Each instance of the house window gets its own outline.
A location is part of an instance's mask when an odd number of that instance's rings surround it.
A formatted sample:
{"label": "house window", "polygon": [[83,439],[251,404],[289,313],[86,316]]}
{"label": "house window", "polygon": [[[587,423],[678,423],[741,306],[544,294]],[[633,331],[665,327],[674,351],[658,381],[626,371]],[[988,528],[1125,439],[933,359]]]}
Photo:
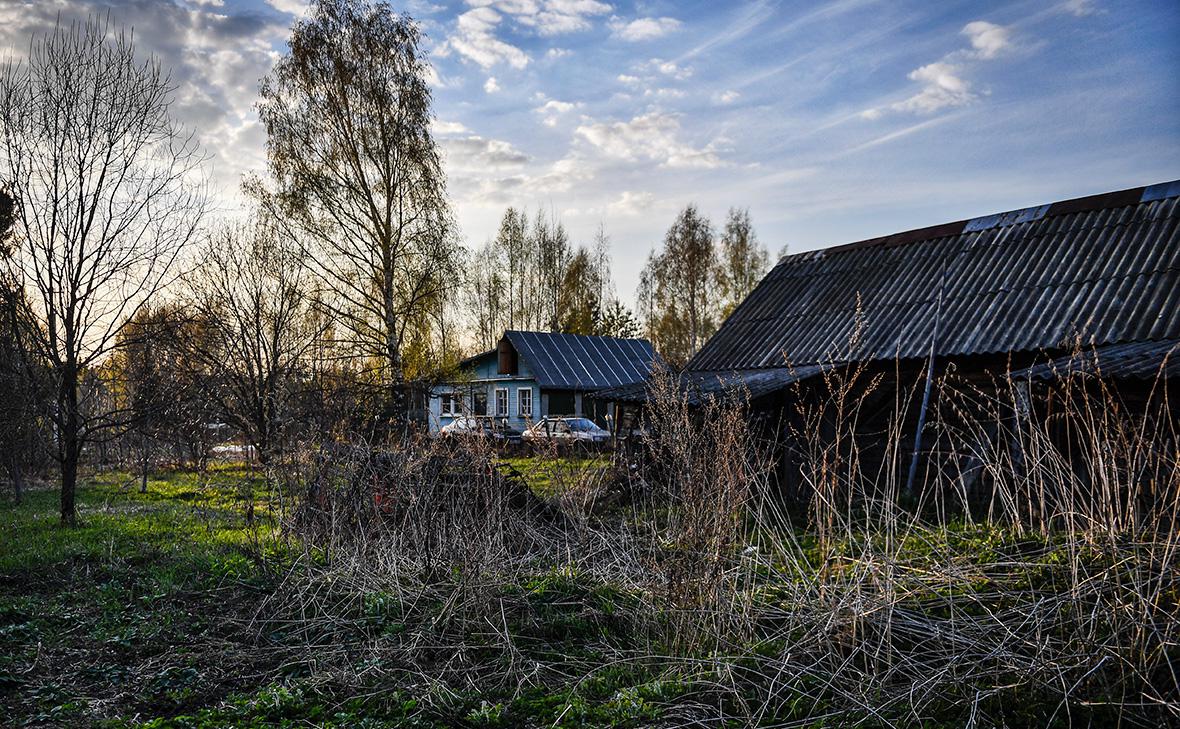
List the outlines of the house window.
{"label": "house window", "polygon": [[454,416],[460,414],[462,409],[461,396],[455,393],[445,393],[440,396],[440,414],[444,416]]}
{"label": "house window", "polygon": [[496,388],[495,392],[496,414],[499,417],[509,417],[509,390],[506,388]]}
{"label": "house window", "polygon": [[487,391],[482,388],[475,391],[472,396],[472,413],[475,415],[489,415]]}
{"label": "house window", "polygon": [[532,388],[518,388],[518,413],[520,417],[532,418]]}

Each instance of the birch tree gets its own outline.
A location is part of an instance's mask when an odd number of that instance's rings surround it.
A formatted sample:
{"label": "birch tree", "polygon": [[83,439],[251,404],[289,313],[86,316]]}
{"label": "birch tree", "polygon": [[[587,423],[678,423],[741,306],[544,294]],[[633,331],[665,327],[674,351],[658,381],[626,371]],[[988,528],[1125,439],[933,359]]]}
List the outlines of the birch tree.
{"label": "birch tree", "polygon": [[265,197],[306,243],[304,259],[320,284],[321,296],[360,359],[372,365],[370,373],[382,390],[387,419],[404,422],[406,415],[404,348],[409,337],[461,280],[460,258],[439,153],[430,132],[431,110],[428,63],[420,50],[421,30],[409,17],[394,15],[388,5],[357,0],[319,0],[293,28],[287,55],[281,58],[261,85],[260,117],[266,128],[269,168],[276,190]]}

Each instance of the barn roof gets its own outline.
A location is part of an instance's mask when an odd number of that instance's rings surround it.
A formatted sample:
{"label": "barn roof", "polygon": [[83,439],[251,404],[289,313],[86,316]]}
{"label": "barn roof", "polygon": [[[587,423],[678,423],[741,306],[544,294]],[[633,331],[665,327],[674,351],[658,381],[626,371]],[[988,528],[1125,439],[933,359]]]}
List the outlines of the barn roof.
{"label": "barn roof", "polygon": [[1180,338],[1180,180],[1022,209],[789,256],[781,260],[688,364],[691,371],[733,371],[819,364],[829,361],[923,357],[933,348],[940,355],[972,355],[1018,351],[1062,350],[1077,344],[1093,346]]}
{"label": "barn roof", "polygon": [[1165,379],[1174,379],[1180,377],[1180,339],[1113,344],[1092,348],[1082,348],[1070,353],[1012,373],[1013,379],[1049,380],[1069,378],[1078,375],[1085,375],[1106,378],[1135,378],[1149,381],[1161,376]]}
{"label": "barn roof", "polygon": [[648,340],[554,333],[509,330],[504,335],[528,365],[541,388],[595,390],[629,384],[645,380],[657,356]]}
{"label": "barn roof", "polygon": [[[819,374],[826,368],[821,365],[812,365],[799,368],[783,368],[722,372],[688,372],[680,373],[677,383],[689,405],[697,405],[710,396],[738,395],[754,400],[786,388],[794,383]],[[653,382],[647,380],[602,390],[592,394],[595,399],[628,403],[639,403],[648,401]]]}

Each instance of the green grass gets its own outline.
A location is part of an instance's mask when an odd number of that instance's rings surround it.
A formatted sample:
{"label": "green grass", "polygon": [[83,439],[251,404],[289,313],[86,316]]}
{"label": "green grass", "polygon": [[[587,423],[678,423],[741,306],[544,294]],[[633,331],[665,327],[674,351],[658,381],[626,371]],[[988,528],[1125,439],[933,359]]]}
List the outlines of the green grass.
{"label": "green grass", "polygon": [[519,472],[524,478],[533,492],[543,498],[551,498],[559,495],[565,486],[576,482],[590,472],[605,472],[610,466],[610,458],[605,455],[600,454],[591,456],[569,456],[550,458],[539,456],[520,456],[501,459],[501,461]]}
{"label": "green grass", "polygon": [[[331,570],[303,569],[300,546],[287,544],[261,477],[249,469],[230,464],[203,473],[156,473],[144,495],[130,473],[102,473],[86,478],[79,491],[80,527],[59,527],[56,489],[32,490],[22,505],[0,504],[0,726],[208,729],[214,727],[629,727],[683,725],[696,716],[741,716],[773,687],[777,703],[764,714],[765,723],[824,726],[830,691],[821,676],[795,675],[759,687],[755,675],[794,650],[794,634],[769,623],[721,656],[710,648],[679,655],[663,631],[670,619],[651,596],[635,594],[570,567],[541,567],[523,577],[470,585],[458,574],[427,584],[352,582]],[[958,524],[902,533],[895,571],[910,593],[901,607],[928,620],[953,620],[1010,609],[1011,601],[1053,596],[1069,584],[1071,567],[1099,577],[1115,568],[1110,555],[1084,553],[1069,561],[1063,542],[987,526]],[[882,535],[857,535],[822,552],[813,535],[799,534],[796,573],[771,560],[749,576],[751,596],[786,617],[796,608],[793,586],[824,579],[835,585],[865,569],[858,553],[884,554]],[[540,495],[553,496],[579,472],[608,467],[602,458],[559,459],[519,458],[511,461]],[[1014,725],[1039,725],[1054,697],[1010,687],[988,699],[993,716],[1011,717]],[[963,708],[951,698],[930,712],[962,726]],[[1078,613],[1058,621],[1056,639],[1067,640]],[[927,580],[926,571],[942,564],[956,580]],[[1138,559],[1134,550],[1116,554],[1120,560]]]}
{"label": "green grass", "polygon": [[[290,627],[280,605],[269,603],[291,563],[257,473],[226,465],[203,475],[183,472],[156,473],[144,495],[130,473],[100,473],[84,480],[78,492],[80,527],[70,529],[59,526],[57,491],[49,487],[30,491],[21,505],[0,504],[0,712],[3,726],[147,727],[296,726],[352,727],[545,726],[644,726],[659,714],[652,697],[672,694],[677,684],[652,667],[593,674],[594,680],[579,682],[586,665],[605,664],[639,640],[627,619],[630,598],[606,586],[591,584],[570,574],[543,574],[490,595],[527,660],[558,666],[578,664],[568,677],[529,686],[431,686],[396,666],[382,665],[378,685],[339,680],[339,671],[362,677],[374,656],[428,636],[493,665],[508,659],[493,635],[451,634],[438,621],[446,608],[443,598],[429,595],[409,606],[387,593],[340,594],[325,603],[337,616],[312,639]],[[369,646],[368,652],[307,648],[308,641],[323,646]],[[389,676],[404,676],[404,687],[388,684]],[[254,524],[244,518],[252,496]]]}

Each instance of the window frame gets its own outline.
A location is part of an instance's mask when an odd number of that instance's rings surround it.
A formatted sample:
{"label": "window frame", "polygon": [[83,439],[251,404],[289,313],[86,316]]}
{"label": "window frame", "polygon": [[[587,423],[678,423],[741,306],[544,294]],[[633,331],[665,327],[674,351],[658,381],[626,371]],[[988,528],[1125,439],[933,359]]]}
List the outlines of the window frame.
{"label": "window frame", "polygon": [[[518,387],[517,390],[517,413],[519,417],[532,419],[533,415],[533,391],[531,387]],[[528,409],[526,413],[524,406],[526,398],[521,396],[527,394]]]}
{"label": "window frame", "polygon": [[[463,411],[462,400],[462,394],[457,392],[445,392],[440,394],[440,402],[439,411],[441,416],[450,417],[457,417],[461,415]],[[445,406],[449,403],[451,406],[449,409]]]}
{"label": "window frame", "polygon": [[[510,393],[510,388],[506,387],[496,387],[494,390],[494,397],[496,413],[495,417],[505,418],[510,417],[511,410]],[[503,408],[501,409],[501,403],[500,394],[503,393]]]}

